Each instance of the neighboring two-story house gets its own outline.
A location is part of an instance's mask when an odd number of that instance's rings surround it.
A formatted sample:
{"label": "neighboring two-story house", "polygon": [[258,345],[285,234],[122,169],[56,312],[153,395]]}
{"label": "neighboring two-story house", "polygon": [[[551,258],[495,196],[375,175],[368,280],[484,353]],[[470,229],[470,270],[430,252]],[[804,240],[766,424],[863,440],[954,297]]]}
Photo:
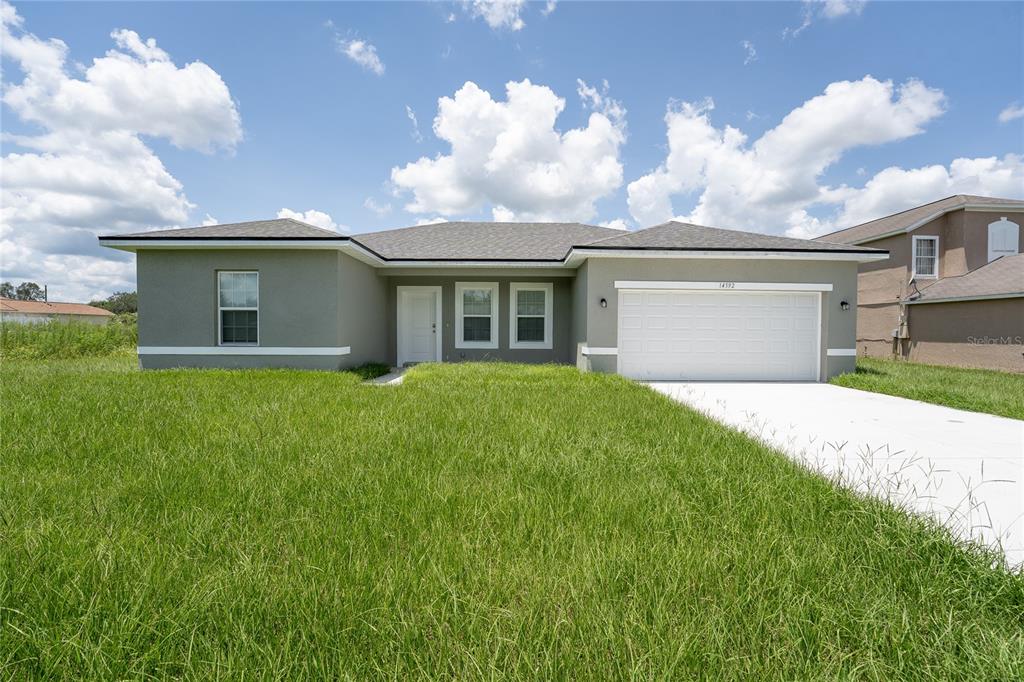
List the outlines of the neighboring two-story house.
{"label": "neighboring two-story house", "polygon": [[822,241],[874,247],[890,252],[889,260],[860,263],[858,277],[857,349],[860,355],[903,358],[918,362],[1024,371],[1024,256],[1021,252],[1024,201],[967,195],[957,195],[820,237]]}

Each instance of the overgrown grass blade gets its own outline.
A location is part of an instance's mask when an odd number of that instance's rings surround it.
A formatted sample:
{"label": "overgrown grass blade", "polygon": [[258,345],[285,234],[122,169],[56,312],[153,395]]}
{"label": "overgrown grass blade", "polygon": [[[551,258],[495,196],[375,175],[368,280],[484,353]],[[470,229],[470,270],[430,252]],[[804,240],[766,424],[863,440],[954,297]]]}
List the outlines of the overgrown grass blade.
{"label": "overgrown grass blade", "polygon": [[831,383],[846,387],[898,396],[970,411],[981,412],[1024,420],[1024,373],[1016,373],[988,370],[939,366],[871,358],[858,358],[856,372],[841,375],[832,379]]}
{"label": "overgrown grass blade", "polygon": [[137,329],[135,315],[117,316],[105,325],[97,325],[80,322],[64,322],[56,320],[44,323],[28,324],[0,322],[0,357],[7,359],[44,359],[90,357],[134,354],[137,343]]}
{"label": "overgrown grass blade", "polygon": [[619,377],[577,373],[573,368],[490,365],[419,366],[392,390],[362,385],[357,374],[269,371],[132,371],[129,358],[3,363],[0,432],[0,679],[225,678],[315,679],[436,678],[591,679],[1020,679],[1024,657],[1024,577],[991,568],[991,556],[956,546],[940,528],[835,487],[756,442]]}

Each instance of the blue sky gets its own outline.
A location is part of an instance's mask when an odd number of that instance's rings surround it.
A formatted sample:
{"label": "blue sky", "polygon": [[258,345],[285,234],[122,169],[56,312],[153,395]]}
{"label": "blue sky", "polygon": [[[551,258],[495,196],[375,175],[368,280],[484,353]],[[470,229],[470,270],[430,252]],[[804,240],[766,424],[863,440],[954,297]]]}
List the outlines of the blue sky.
{"label": "blue sky", "polygon": [[[109,113],[87,103],[78,113],[58,88],[11,98],[10,88],[25,85],[31,52],[4,51],[4,278],[47,280],[68,299],[134,286],[131,260],[93,247],[96,233],[274,217],[285,208],[343,231],[372,231],[440,218],[558,219],[608,222],[634,229],[674,215],[727,227],[810,236],[960,191],[1023,197],[1024,118],[1015,114],[1024,103],[1022,3],[834,3],[511,3],[504,12],[471,3],[19,3],[5,27],[16,40],[63,41],[67,49],[60,79],[87,82],[96,89],[119,87],[83,70],[116,49],[130,86],[113,98],[119,111]],[[163,73],[173,82],[162,93],[181,115],[149,129],[123,111]],[[94,142],[100,129],[138,141],[139,178],[115,164],[118,155]],[[111,37],[117,28],[154,40],[168,69],[142,69],[148,57]],[[449,123],[468,137],[459,153],[431,130],[442,97],[454,98]],[[61,181],[58,176],[109,173],[117,190]],[[173,84],[176,71],[196,61],[209,67],[194,79]],[[527,80],[514,111],[506,111],[506,83]],[[579,128],[583,153],[560,137]],[[565,106],[541,133],[556,95]],[[224,91],[194,103],[218,77]],[[431,161],[396,178],[392,173],[424,157]],[[455,98],[465,83],[475,84],[474,97]],[[503,170],[495,172],[485,161],[502,155]],[[503,132],[515,141],[505,149],[495,136]],[[365,58],[371,45],[382,67]],[[153,161],[165,171],[154,180]],[[409,111],[419,120],[416,138]]]}

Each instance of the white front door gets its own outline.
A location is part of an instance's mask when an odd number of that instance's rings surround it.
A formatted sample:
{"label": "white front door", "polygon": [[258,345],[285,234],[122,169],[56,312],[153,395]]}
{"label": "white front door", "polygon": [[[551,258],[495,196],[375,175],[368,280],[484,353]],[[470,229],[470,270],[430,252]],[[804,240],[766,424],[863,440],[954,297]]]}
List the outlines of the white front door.
{"label": "white front door", "polygon": [[441,356],[440,302],[441,298],[440,287],[398,287],[398,298],[397,361],[399,366],[412,363],[440,361]]}
{"label": "white front door", "polygon": [[630,378],[652,380],[755,381],[817,381],[819,372],[820,332],[820,294],[811,292],[791,291],[753,291],[621,290],[619,301],[618,338],[618,372]]}

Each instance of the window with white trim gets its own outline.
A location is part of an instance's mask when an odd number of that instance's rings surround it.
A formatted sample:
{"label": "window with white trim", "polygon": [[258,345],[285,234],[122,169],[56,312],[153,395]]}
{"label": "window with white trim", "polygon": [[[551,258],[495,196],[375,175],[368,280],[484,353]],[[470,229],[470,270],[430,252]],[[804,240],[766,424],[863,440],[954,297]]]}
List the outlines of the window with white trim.
{"label": "window with white trim", "polygon": [[938,236],[914,236],[912,243],[912,271],[913,277],[932,278],[938,278],[939,255],[938,246]]}
{"label": "window with white trim", "polygon": [[498,348],[497,318],[499,293],[497,282],[456,282],[456,348]]}
{"label": "window with white trim", "polygon": [[549,283],[510,283],[510,348],[552,349],[552,301],[553,285]]}
{"label": "window with white trim", "polygon": [[258,320],[259,298],[258,273],[247,271],[219,271],[218,276],[218,333],[220,345],[258,345]]}

